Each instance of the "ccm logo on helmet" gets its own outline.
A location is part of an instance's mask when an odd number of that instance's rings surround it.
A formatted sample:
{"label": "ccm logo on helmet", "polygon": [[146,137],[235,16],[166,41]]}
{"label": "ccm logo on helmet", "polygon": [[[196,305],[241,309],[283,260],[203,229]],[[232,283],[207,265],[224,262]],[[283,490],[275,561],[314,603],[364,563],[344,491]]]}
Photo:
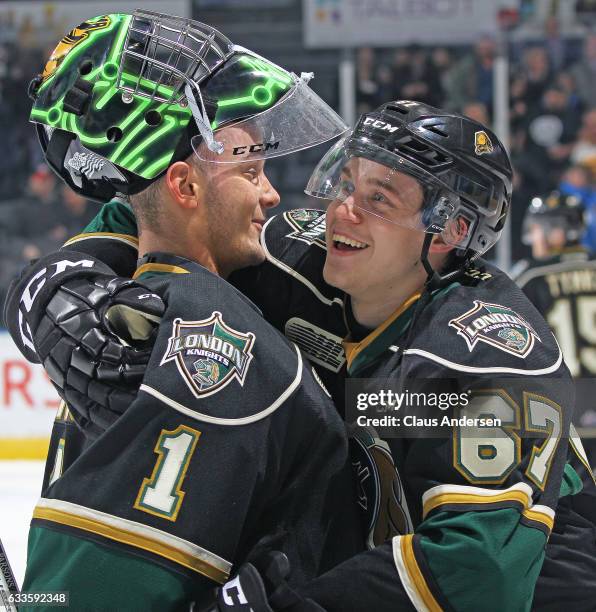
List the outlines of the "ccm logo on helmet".
{"label": "ccm logo on helmet", "polygon": [[383,131],[387,131],[392,133],[398,129],[398,127],[382,121],[371,118],[366,118],[364,121],[364,125],[372,125],[373,127],[381,129]]}
{"label": "ccm logo on helmet", "polygon": [[277,150],[281,141],[277,141],[272,143],[255,143],[249,146],[248,145],[235,147],[233,149],[233,155],[241,155],[249,153],[261,152],[262,151],[266,152],[270,150],[270,149]]}

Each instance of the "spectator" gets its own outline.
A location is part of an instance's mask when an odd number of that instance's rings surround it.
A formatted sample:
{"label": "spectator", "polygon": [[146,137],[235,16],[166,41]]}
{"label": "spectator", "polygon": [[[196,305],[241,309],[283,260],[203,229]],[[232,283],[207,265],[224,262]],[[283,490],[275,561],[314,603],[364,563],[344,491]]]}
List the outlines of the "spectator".
{"label": "spectator", "polygon": [[562,174],[560,183],[557,189],[564,195],[575,195],[583,201],[587,212],[587,225],[586,232],[583,239],[583,244],[592,251],[596,252],[596,186],[589,169],[583,166],[571,166]]}
{"label": "spectator", "polygon": [[476,43],[472,54],[466,55],[455,64],[446,77],[446,86],[447,92],[446,107],[453,109],[461,109],[468,100],[476,100],[485,104],[492,114],[493,88],[493,77],[494,61],[496,53],[496,43],[492,37],[483,35]]}
{"label": "spectator", "polygon": [[552,15],[546,19],[544,27],[545,37],[545,47],[549,63],[553,71],[559,71],[567,66],[568,56],[568,42],[561,36],[559,20],[556,16]]}
{"label": "spectator", "polygon": [[526,177],[532,189],[537,193],[550,190],[555,188],[560,173],[566,164],[572,149],[579,126],[577,114],[570,104],[567,92],[561,87],[555,84],[546,89],[538,106],[533,112],[529,112],[523,123],[525,135],[525,144],[523,153],[518,160],[518,168]]}
{"label": "spectator", "polygon": [[575,144],[571,153],[571,161],[575,164],[584,165],[588,167],[594,176],[596,173],[596,106],[584,113],[582,120],[582,124],[577,143]]}
{"label": "spectator", "polygon": [[399,80],[395,79],[395,81],[398,86],[397,98],[414,100],[437,106],[441,104],[444,96],[443,89],[438,70],[430,60],[425,49],[418,45],[412,45],[409,49],[409,56],[410,60],[405,70],[403,70]]}
{"label": "spectator", "polygon": [[485,125],[490,125],[490,121],[487,108],[485,104],[481,102],[475,101],[471,101],[464,105],[461,111],[463,115],[468,117]]}
{"label": "spectator", "polygon": [[548,57],[545,48],[537,45],[524,50],[520,71],[516,78],[524,82],[523,95],[520,97],[524,104],[526,113],[533,114],[539,109],[544,92],[551,81],[551,72]]}
{"label": "spectator", "polygon": [[583,47],[583,58],[569,69],[574,80],[577,93],[585,108],[588,108],[594,104],[596,99],[596,32],[591,32],[586,38]]}

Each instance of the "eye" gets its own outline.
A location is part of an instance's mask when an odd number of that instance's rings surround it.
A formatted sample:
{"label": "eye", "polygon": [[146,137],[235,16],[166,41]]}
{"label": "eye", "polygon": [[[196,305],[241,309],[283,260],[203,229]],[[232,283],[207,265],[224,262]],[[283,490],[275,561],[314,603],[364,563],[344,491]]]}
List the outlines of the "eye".
{"label": "eye", "polygon": [[348,196],[354,193],[355,189],[354,184],[350,181],[346,179],[345,179],[340,182],[339,188],[339,192],[344,195]]}
{"label": "eye", "polygon": [[245,170],[244,173],[249,179],[252,182],[257,182],[259,173],[257,169],[252,167],[250,168]]}

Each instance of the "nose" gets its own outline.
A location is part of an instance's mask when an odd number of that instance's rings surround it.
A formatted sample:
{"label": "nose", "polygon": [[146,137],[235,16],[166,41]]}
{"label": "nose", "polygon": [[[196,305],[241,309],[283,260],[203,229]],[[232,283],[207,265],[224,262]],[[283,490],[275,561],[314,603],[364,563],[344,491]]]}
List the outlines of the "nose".
{"label": "nose", "polygon": [[259,200],[260,205],[265,209],[273,208],[279,205],[280,201],[280,197],[278,192],[273,186],[265,174],[263,172],[262,181],[262,187],[260,195]]}
{"label": "nose", "polygon": [[346,198],[341,200],[337,200],[334,202],[335,208],[335,216],[344,220],[346,220],[352,223],[361,223],[361,218],[359,213],[359,209],[356,205],[353,195],[351,195]]}

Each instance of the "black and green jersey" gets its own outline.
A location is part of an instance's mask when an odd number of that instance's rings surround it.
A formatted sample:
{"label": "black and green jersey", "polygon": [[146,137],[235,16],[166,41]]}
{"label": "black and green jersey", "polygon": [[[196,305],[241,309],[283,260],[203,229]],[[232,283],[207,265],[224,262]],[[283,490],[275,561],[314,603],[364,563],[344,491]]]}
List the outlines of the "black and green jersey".
{"label": "black and green jersey", "polygon": [[297,348],[264,321],[257,307],[231,285],[193,262],[160,253],[143,258],[138,277],[168,304],[139,393],[125,415],[90,445],[84,442],[63,408],[55,425],[43,494],[35,509],[30,531],[25,591],[69,590],[73,610],[152,610],[182,609],[195,600],[204,606],[215,585],[224,583],[238,565],[274,549],[286,552],[293,569],[292,580],[303,583],[364,548],[359,518],[353,500],[353,488],[344,423]]}
{"label": "black and green jersey", "polygon": [[[494,610],[591,610],[596,599],[593,486],[581,445],[571,426],[573,399],[568,389],[569,378],[561,354],[546,325],[513,282],[495,268],[481,262],[445,290],[438,292],[411,325],[417,296],[371,333],[355,329],[344,294],[323,282],[322,267],[325,255],[324,216],[321,211],[297,210],[272,218],[265,227],[261,239],[268,258],[264,265],[236,273],[230,280],[259,306],[265,318],[300,347],[330,391],[343,414],[345,381],[381,379],[398,382],[439,378],[450,381],[453,391],[473,389],[475,399],[465,416],[499,414],[502,422],[488,438],[454,425],[447,437],[384,438],[372,428],[355,429],[352,458],[358,484],[358,503],[366,517],[368,543],[375,547],[341,564],[310,583],[304,591],[328,610],[393,610],[397,609]],[[110,234],[111,209],[122,209],[122,203],[110,203],[100,215],[101,232]],[[95,245],[92,239],[73,243],[71,248]],[[130,224],[122,233],[136,233],[130,210]]]}
{"label": "black and green jersey", "polygon": [[578,247],[544,260],[530,260],[518,264],[514,279],[535,306],[548,322],[562,349],[567,366],[574,377],[596,377],[596,332],[594,328],[594,316],[596,312],[596,260],[584,249]]}

